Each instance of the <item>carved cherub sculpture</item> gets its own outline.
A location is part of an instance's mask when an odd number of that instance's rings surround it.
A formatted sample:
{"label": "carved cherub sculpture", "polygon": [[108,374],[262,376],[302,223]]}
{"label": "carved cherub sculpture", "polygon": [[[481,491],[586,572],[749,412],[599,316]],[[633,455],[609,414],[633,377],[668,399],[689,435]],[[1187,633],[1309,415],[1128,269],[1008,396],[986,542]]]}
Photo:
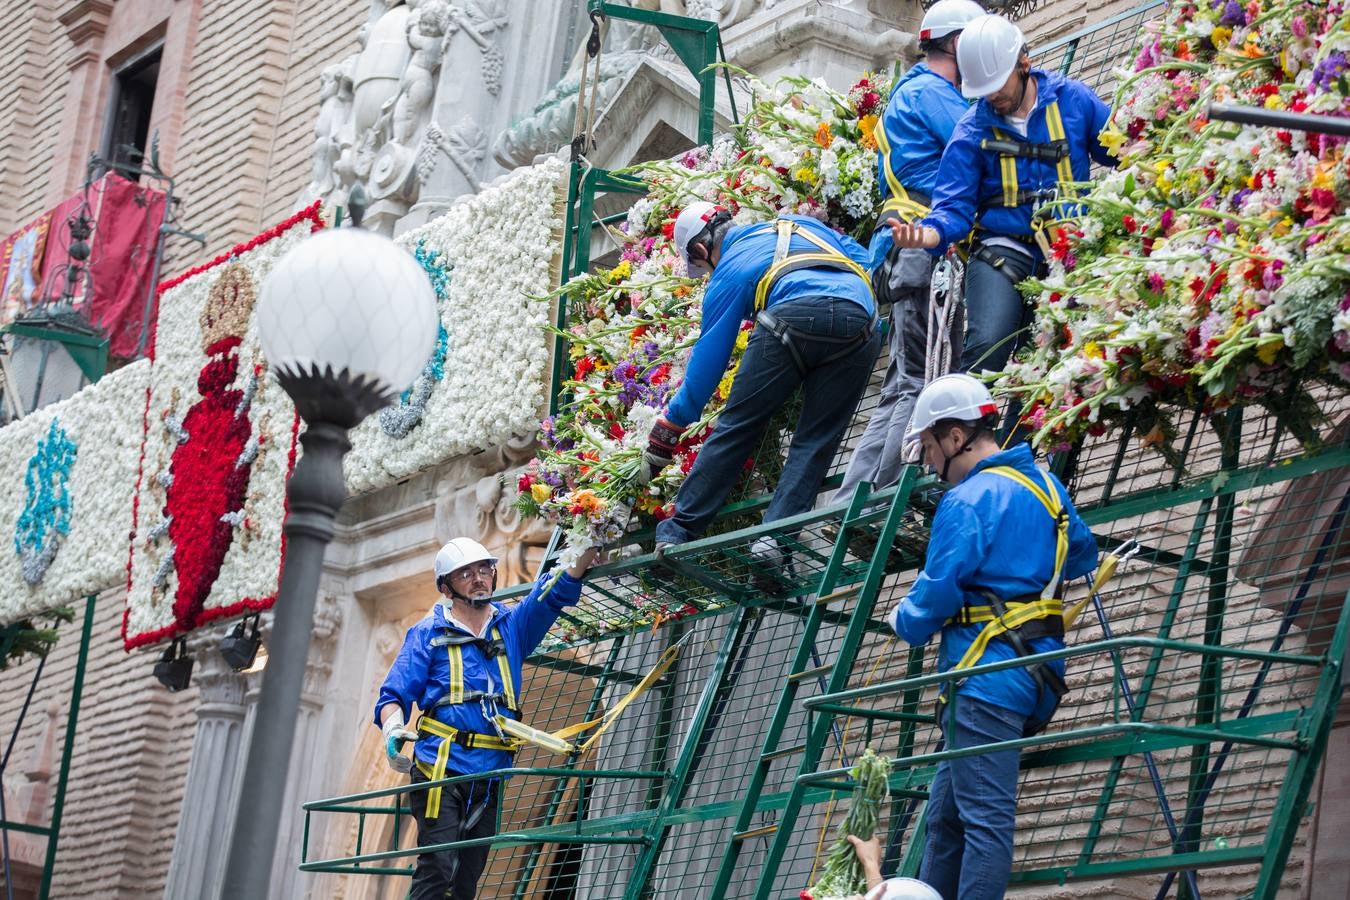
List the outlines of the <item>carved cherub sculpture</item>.
{"label": "carved cherub sculpture", "polygon": [[391,132],[393,140],[405,146],[410,145],[435,96],[435,78],[444,54],[445,37],[455,30],[450,7],[444,0],[422,0],[410,15],[407,26],[407,40],[413,52],[402,78],[399,91],[394,101]]}

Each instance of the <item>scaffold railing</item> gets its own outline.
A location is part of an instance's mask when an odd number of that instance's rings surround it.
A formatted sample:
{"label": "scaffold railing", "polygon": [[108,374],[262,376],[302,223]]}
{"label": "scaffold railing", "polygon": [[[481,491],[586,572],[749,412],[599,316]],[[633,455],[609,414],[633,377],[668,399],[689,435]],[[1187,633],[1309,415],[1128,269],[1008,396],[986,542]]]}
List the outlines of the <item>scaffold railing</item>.
{"label": "scaffold railing", "polygon": [[[904,646],[883,621],[920,567],[941,486],[911,467],[896,487],[874,492],[868,486],[793,519],[758,524],[767,496],[750,489],[723,509],[710,536],[657,555],[650,532],[626,535],[621,557],[589,572],[579,605],[566,612],[525,668],[525,719],[546,732],[596,717],[638,683],[670,646],[681,645],[679,658],[589,752],[560,756],[527,746],[508,775],[489,867],[480,884],[480,897],[542,898],[793,897],[806,885],[849,791],[848,765],[869,745],[893,761],[886,870],[914,874],[923,843],[926,788],[940,760],[984,748],[941,750],[932,704],[943,681],[929,649]],[[1072,693],[1046,733],[1024,740],[1014,887],[1127,877],[1163,898],[1181,874],[1180,895],[1270,896],[1299,875],[1285,867],[1337,705],[1347,626],[1344,595],[1331,575],[1344,569],[1350,426],[1333,420],[1345,408],[1343,392],[1322,390],[1322,447],[1308,449],[1270,416],[1252,410],[1150,410],[1048,462],[1064,478],[1103,550],[1133,537],[1142,550],[1090,606],[1062,652]],[[416,848],[402,787],[307,803],[304,871],[405,876]],[[1159,2],[1149,3],[1036,51],[1037,58],[1101,88]],[[569,194],[564,275],[587,270],[597,193],[640,192],[638,183],[577,161]],[[825,489],[833,491],[877,399],[880,369],[836,458]],[[792,567],[767,569],[748,553],[753,542],[772,534],[791,551]],[[317,817],[344,818],[351,827],[315,826]],[[507,603],[529,590],[523,584],[497,593]]]}

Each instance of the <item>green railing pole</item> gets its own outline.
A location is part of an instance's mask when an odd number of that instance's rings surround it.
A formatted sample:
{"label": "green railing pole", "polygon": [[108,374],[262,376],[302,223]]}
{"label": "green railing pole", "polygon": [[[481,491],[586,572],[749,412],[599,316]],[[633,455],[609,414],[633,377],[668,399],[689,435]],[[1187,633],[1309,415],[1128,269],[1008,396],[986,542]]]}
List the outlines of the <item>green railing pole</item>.
{"label": "green railing pole", "polygon": [[[1221,646],[1224,629],[1233,525],[1237,502],[1234,494],[1226,494],[1218,498],[1215,518],[1213,551],[1210,558],[1209,588],[1204,623],[1204,643],[1208,646]],[[1176,848],[1179,853],[1199,851],[1203,823],[1203,811],[1204,789],[1210,758],[1209,746],[1194,747],[1191,755],[1187,810],[1184,827]],[[1217,721],[1222,704],[1222,659],[1207,655],[1201,659],[1199,690],[1196,699],[1196,725],[1211,725]],[[1221,468],[1224,473],[1238,469],[1242,419],[1242,408],[1234,407],[1227,414],[1223,423]],[[1184,883],[1178,893],[1179,900],[1198,900]]]}
{"label": "green railing pole", "polygon": [[1350,591],[1340,604],[1340,613],[1332,640],[1327,650],[1325,665],[1311,708],[1321,714],[1307,718],[1300,733],[1308,742],[1309,748],[1305,753],[1293,754],[1272,819],[1272,828],[1266,839],[1265,860],[1252,900],[1274,900],[1280,887],[1280,878],[1297,832],[1299,820],[1316,777],[1319,764],[1324,757],[1342,692],[1342,669],[1347,640],[1347,624],[1350,620]]}
{"label": "green railing pole", "polygon": [[68,781],[79,710],[94,620],[96,595],[89,595],[86,599],[80,646],[78,654],[55,797],[42,879],[38,895],[41,900],[49,900],[52,883],[65,797]]}
{"label": "green railing pole", "polygon": [[740,606],[735,613],[707,679],[664,795],[654,821],[644,834],[646,844],[632,870],[623,900],[640,900],[644,895],[669,828],[667,819],[676,809],[683,796],[701,744],[705,726],[723,689],[723,681],[753,614],[759,612]]}
{"label": "green railing pole", "polygon": [[[854,660],[861,645],[884,575],[888,554],[918,475],[918,466],[905,466],[891,501],[890,509],[878,536],[873,558],[861,585],[850,623],[836,656],[839,661]],[[796,780],[779,819],[772,843],[760,874],[754,900],[769,900],[778,870],[792,836],[792,830],[802,805],[804,786]],[[820,714],[808,729],[798,776],[807,775],[816,769],[832,724],[832,716]],[[832,669],[826,693],[836,693],[846,687],[851,673],[851,666],[839,664]],[[845,539],[841,528],[840,540]]]}

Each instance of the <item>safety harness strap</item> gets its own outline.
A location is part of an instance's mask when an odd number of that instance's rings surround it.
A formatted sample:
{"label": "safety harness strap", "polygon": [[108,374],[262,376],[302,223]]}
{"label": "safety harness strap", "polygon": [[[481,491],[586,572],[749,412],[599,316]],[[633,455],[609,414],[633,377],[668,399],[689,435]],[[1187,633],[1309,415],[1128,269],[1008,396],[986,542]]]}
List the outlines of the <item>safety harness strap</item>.
{"label": "safety harness strap", "polygon": [[1040,162],[1055,163],[1058,193],[1067,194],[1074,180],[1068,144],[1057,99],[1046,106],[1046,122],[1050,143],[1034,143],[1014,140],[1001,129],[993,128],[994,140],[982,139],[981,148],[989,152],[998,153],[1001,182],[1001,202],[990,199],[981,204],[980,211],[996,206],[1015,208],[1031,203],[1043,203],[1055,199],[1056,192],[1048,190],[1024,190],[1019,187],[1016,162],[1020,157]]}
{"label": "safety harness strap", "polygon": [[[449,758],[451,744],[457,744],[469,749],[484,749],[515,753],[519,746],[519,741],[506,741],[497,736],[457,729],[423,714],[419,719],[417,729],[420,735],[434,735],[442,738],[437,750],[436,760],[429,770],[424,763],[418,762],[419,769],[432,781],[444,779]],[[438,785],[428,790],[425,817],[432,820],[438,817],[443,788]]]}
{"label": "safety harness strap", "polygon": [[[778,239],[774,260],[757,284],[755,296],[755,312],[759,313],[766,308],[768,297],[774,285],[783,276],[798,269],[824,267],[852,273],[861,279],[871,294],[870,276],[861,265],[797,223],[784,219],[779,219],[776,224]],[[788,246],[792,235],[799,235],[819,248],[819,252],[792,252]]]}
{"label": "safety harness strap", "polygon": [[[991,640],[1015,632],[1032,622],[1049,619],[1053,621],[1037,629],[1042,634],[1063,633],[1063,605],[1059,595],[1061,573],[1068,554],[1068,517],[1048,473],[1041,472],[1045,487],[1037,484],[1018,470],[1009,466],[995,466],[984,471],[1010,479],[1028,489],[1051,517],[1055,525],[1056,545],[1052,576],[1037,600],[1001,602],[994,595],[989,606],[968,605],[947,623],[976,624],[983,622],[984,626],[953,669],[960,670],[977,665]],[[1035,636],[1027,632],[1019,635],[1026,639]]]}
{"label": "safety harness strap", "polygon": [[[462,648],[465,644],[476,643],[481,639],[459,633],[452,632],[433,639],[433,645],[443,642],[447,647],[449,666],[449,682],[446,695],[436,705],[459,704],[492,698],[497,695],[486,692],[476,691],[466,694],[464,682],[464,668]],[[496,658],[502,683],[501,695],[507,708],[513,711],[517,710],[516,696],[509,663],[508,655],[505,651],[505,644],[497,627],[491,629],[490,655],[485,649],[484,653]]]}

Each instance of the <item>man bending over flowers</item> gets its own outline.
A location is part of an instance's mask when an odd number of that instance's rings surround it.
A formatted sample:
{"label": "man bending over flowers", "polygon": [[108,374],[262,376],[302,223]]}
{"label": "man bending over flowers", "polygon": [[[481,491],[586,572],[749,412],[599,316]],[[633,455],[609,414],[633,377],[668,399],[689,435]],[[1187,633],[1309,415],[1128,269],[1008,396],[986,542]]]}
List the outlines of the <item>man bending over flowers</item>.
{"label": "man bending over flowers", "polygon": [[[725,372],[742,320],[757,322],[720,417],[676,497],[674,515],[656,526],[657,550],[694,539],[704,531],[722,505],[773,415],[802,387],[804,400],[783,472],[763,520],[769,522],[809,511],[856,405],[865,388],[879,349],[876,309],[868,275],[869,253],[857,242],[808,217],[786,214],[771,222],[732,227],[730,212],[706,202],[693,202],[678,214],[673,239],[690,275],[710,274],[702,306],[702,329],[680,389],[652,430],[646,457],[652,475],[671,463],[683,430],[698,417]],[[767,565],[779,565],[787,558],[774,538],[764,536],[751,549],[752,555]]]}

